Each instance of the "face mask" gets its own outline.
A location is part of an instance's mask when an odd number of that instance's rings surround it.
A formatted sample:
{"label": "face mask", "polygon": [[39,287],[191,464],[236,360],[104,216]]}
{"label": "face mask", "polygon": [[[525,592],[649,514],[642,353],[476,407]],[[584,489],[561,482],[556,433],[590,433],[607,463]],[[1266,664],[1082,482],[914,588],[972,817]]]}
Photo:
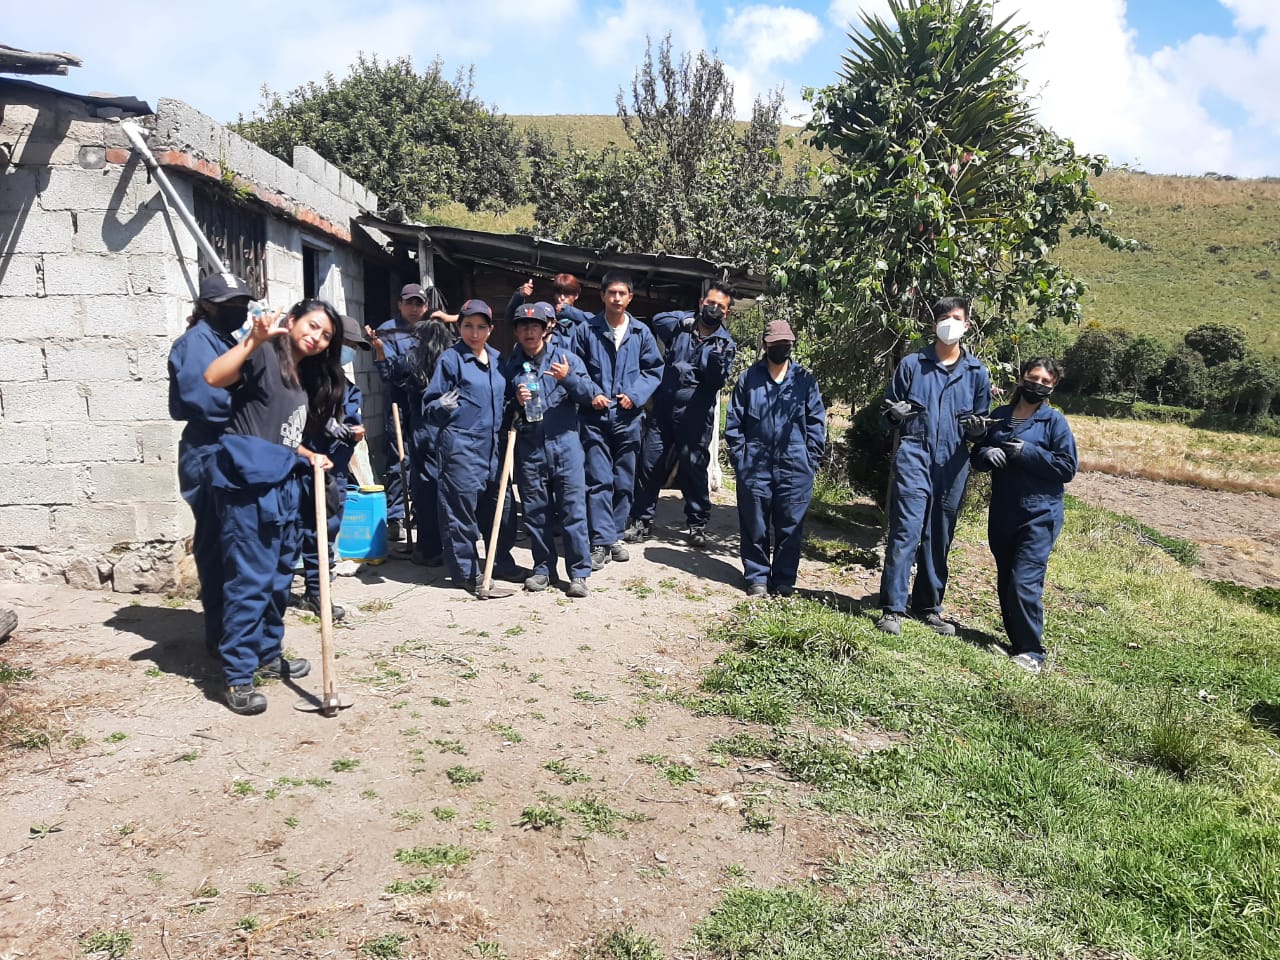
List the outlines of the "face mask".
{"label": "face mask", "polygon": [[790,358],[793,345],[786,341],[767,345],[765,349],[767,358],[770,362],[776,365],[780,365],[785,362]]}
{"label": "face mask", "polygon": [[718,328],[723,323],[724,312],[722,308],[719,304],[709,303],[702,306],[700,314],[700,320],[705,327],[712,329]]}
{"label": "face mask", "polygon": [[355,356],[355,351],[352,347],[344,345],[341,350],[340,359],[340,363],[344,366],[353,363]]}
{"label": "face mask", "polygon": [[966,323],[963,319],[949,317],[937,322],[937,335],[939,340],[948,345],[953,345],[959,342],[964,335]]}
{"label": "face mask", "polygon": [[243,326],[248,316],[248,309],[246,305],[237,305],[219,304],[216,309],[216,313],[209,320],[210,324],[220,332],[231,333]]}
{"label": "face mask", "polygon": [[1028,381],[1022,381],[1019,386],[1020,394],[1029,401],[1035,403],[1041,402],[1049,397],[1052,393],[1054,388],[1040,383]]}

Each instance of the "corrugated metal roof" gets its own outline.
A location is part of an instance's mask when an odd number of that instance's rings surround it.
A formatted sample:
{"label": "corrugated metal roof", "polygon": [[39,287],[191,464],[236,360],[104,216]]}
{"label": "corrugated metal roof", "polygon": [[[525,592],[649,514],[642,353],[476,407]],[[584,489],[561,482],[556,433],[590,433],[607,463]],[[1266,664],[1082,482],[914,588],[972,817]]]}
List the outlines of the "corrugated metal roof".
{"label": "corrugated metal roof", "polygon": [[0,77],[0,90],[9,89],[19,89],[32,90],[78,101],[97,110],[105,108],[118,110],[122,113],[137,116],[153,115],[154,111],[148,103],[131,96],[118,96],[102,94],[80,94],[28,81],[4,77]]}

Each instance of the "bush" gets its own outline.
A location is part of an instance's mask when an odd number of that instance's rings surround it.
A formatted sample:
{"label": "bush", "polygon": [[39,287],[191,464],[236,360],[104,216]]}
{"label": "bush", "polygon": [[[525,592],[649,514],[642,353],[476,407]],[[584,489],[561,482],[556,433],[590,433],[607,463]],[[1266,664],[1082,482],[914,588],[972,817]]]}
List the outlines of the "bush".
{"label": "bush", "polygon": [[1120,356],[1117,371],[1119,385],[1130,390],[1134,398],[1155,399],[1160,388],[1163,370],[1170,355],[1168,347],[1155,337],[1144,335],[1135,338],[1126,345]]}
{"label": "bush", "polygon": [[1222,411],[1242,416],[1258,416],[1267,414],[1280,391],[1280,369],[1274,360],[1254,353],[1249,353],[1243,359],[1228,361],[1213,367],[1209,374],[1210,387],[1215,406]]}
{"label": "bush", "polygon": [[854,412],[846,436],[847,475],[850,484],[859,492],[873,498],[882,509],[886,506],[886,498],[894,436],[881,426],[879,409],[884,397],[883,389],[871,397],[867,404]]}
{"label": "bush", "polygon": [[1126,330],[1089,326],[1084,329],[1063,358],[1066,367],[1065,388],[1073,392],[1097,395],[1112,392],[1121,386],[1121,360],[1132,339]]}
{"label": "bush", "polygon": [[1159,377],[1160,399],[1166,402],[1191,407],[1200,408],[1204,406],[1207,388],[1207,369],[1201,355],[1188,347],[1184,346],[1176,349],[1168,356]]}
{"label": "bush", "polygon": [[1186,346],[1200,355],[1207,367],[1214,367],[1227,362],[1244,359],[1247,350],[1245,332],[1237,327],[1219,323],[1205,323],[1191,329],[1183,336]]}

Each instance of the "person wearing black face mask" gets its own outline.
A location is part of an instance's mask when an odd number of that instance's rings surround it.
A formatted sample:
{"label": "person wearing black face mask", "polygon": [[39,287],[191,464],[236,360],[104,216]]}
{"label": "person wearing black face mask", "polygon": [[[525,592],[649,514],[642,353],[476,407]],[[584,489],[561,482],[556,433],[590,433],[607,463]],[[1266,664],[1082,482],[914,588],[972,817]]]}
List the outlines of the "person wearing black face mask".
{"label": "person wearing black face mask", "polygon": [[169,413],[172,419],[186,422],[179,444],[178,467],[181,495],[192,509],[195,522],[192,543],[193,556],[201,586],[206,652],[218,658],[222,634],[223,571],[220,528],[209,478],[209,468],[231,413],[231,395],[227,390],[208,386],[203,376],[210,363],[235,345],[234,333],[245,323],[252,294],[245,281],[229,273],[214,273],[203,278],[187,331],[172,346],[168,360],[169,384]]}
{"label": "person wearing black face mask", "polygon": [[1003,624],[1010,640],[1012,661],[1030,673],[1039,673],[1044,662],[1042,597],[1049,555],[1063,524],[1064,485],[1074,477],[1078,464],[1075,440],[1065,417],[1045,402],[1063,375],[1061,364],[1050,358],[1035,358],[1023,363],[1012,403],[995,409],[988,434],[974,445],[970,459],[974,469],[992,472],[992,493],[988,525],[988,542],[997,566],[997,587]]}
{"label": "person wearing black face mask", "polygon": [[660,313],[653,318],[652,328],[666,350],[663,380],[654,397],[653,415],[646,426],[632,507],[624,539],[632,543],[647,540],[656,511],[656,503],[674,468],[682,495],[690,545],[701,549],[707,545],[706,530],[711,508],[708,472],[717,396],[726,383],[734,363],[737,345],[723,325],[733,301],[734,289],[723,281],[712,281],[695,315],[689,312]]}
{"label": "person wearing black face mask", "polygon": [[803,539],[803,523],[826,442],[825,408],[814,375],[790,358],[796,336],[785,321],[775,320],[768,323],[763,339],[765,357],[744,371],[733,391],[726,420],[725,437],[735,472],[740,531],[740,552],[748,596],[762,596],[769,592],[785,596],[794,592]]}

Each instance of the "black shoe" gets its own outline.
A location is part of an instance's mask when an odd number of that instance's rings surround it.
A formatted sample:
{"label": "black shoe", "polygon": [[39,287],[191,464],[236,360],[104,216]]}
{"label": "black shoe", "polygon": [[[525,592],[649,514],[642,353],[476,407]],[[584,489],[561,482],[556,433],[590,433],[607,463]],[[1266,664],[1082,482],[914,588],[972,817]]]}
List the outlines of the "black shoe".
{"label": "black shoe", "polygon": [[649,539],[651,535],[651,524],[643,520],[636,520],[629,525],[623,536],[623,541],[627,543],[640,543]]}
{"label": "black shoe", "polygon": [[412,564],[432,568],[437,568],[443,565],[443,557],[439,554],[429,556],[422,552],[415,550],[410,559]]}
{"label": "black shoe", "polygon": [[263,680],[299,679],[309,675],[311,668],[309,661],[303,658],[297,658],[290,660],[278,657],[262,665],[255,672],[256,677]]}
{"label": "black shoe", "polygon": [[749,597],[763,597],[767,595],[768,591],[766,585],[762,583],[751,583],[746,588],[746,595]]}
{"label": "black shoe", "polygon": [[524,590],[528,592],[541,592],[547,590],[550,585],[550,579],[548,575],[542,574],[533,574],[524,581]]}
{"label": "black shoe", "polygon": [[916,614],[916,619],[931,629],[936,633],[943,636],[953,636],[957,633],[955,625],[941,618],[939,614],[935,612],[929,612],[922,614]]}
{"label": "black shoe", "polygon": [[876,628],[880,631],[892,635],[900,635],[901,631],[901,614],[894,612],[885,611],[876,623]]}
{"label": "black shoe", "polygon": [[387,540],[390,542],[400,542],[405,539],[404,526],[402,520],[390,520],[387,524]]}
{"label": "black shoe", "polygon": [[227,705],[233,712],[243,715],[254,715],[264,712],[267,708],[267,698],[255,689],[251,683],[227,687],[224,698]]}
{"label": "black shoe", "polygon": [[[320,616],[320,602],[317,596],[309,594],[303,594],[294,601],[295,608],[311,613]],[[331,603],[331,620],[336,623],[344,619],[346,615],[345,607],[335,603]]]}
{"label": "black shoe", "polygon": [[572,598],[584,598],[588,596],[589,592],[585,578],[573,578],[569,586],[566,591],[566,596]]}
{"label": "black shoe", "polygon": [[617,562],[626,562],[630,560],[629,553],[620,540],[609,547],[610,560]]}
{"label": "black shoe", "polygon": [[517,566],[500,569],[495,569],[493,573],[493,579],[513,583],[523,583],[530,574],[530,570]]}
{"label": "black shoe", "polygon": [[592,548],[591,553],[591,568],[593,572],[601,570],[611,560],[611,548],[606,546],[597,546]]}
{"label": "black shoe", "polygon": [[708,541],[704,525],[692,525],[689,530],[689,542],[692,547],[699,549],[706,549]]}
{"label": "black shoe", "polygon": [[781,585],[775,587],[770,590],[770,593],[782,597],[789,597],[795,594],[795,587],[792,585]]}

